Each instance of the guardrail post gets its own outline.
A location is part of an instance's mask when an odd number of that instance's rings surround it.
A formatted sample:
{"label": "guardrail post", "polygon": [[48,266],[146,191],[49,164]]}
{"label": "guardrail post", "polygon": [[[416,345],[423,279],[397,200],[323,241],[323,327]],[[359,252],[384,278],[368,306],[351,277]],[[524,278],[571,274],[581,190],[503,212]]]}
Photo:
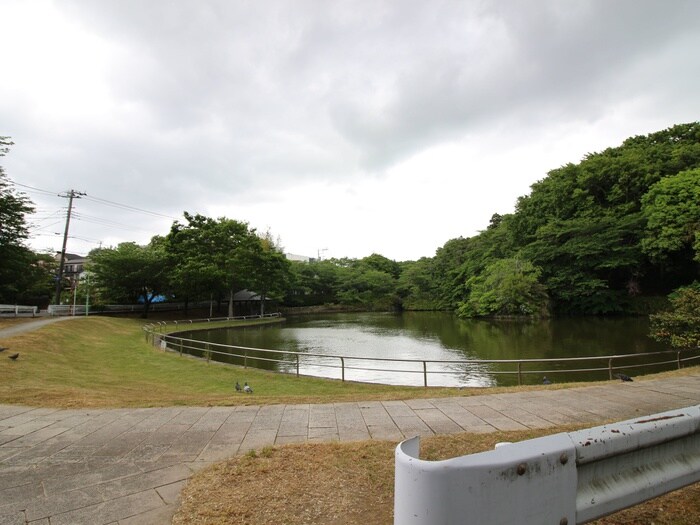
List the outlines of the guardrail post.
{"label": "guardrail post", "polygon": [[344,383],[345,379],[345,370],[344,361],[344,357],[340,357],[341,363],[341,379]]}
{"label": "guardrail post", "polygon": [[424,387],[427,387],[428,385],[427,370],[427,362],[425,361],[422,362],[423,365]]}
{"label": "guardrail post", "polygon": [[520,387],[522,384],[522,362],[519,361],[517,364],[517,368],[518,384]]}

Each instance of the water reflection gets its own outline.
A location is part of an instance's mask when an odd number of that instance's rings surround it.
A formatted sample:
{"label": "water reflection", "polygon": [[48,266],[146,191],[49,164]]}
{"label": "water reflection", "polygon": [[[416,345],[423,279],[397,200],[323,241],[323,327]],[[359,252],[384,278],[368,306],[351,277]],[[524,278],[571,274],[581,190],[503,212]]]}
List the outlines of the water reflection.
{"label": "water reflection", "polygon": [[[265,369],[292,372],[325,377],[341,378],[341,360],[337,356],[344,356],[345,379],[393,384],[423,385],[424,369],[422,363],[369,361],[363,358],[434,360],[489,360],[576,357],[639,353],[663,350],[662,346],[647,337],[648,326],[645,318],[570,318],[547,320],[507,320],[501,321],[461,320],[447,313],[423,312],[408,312],[401,314],[375,313],[336,314],[288,319],[284,325],[198,331],[186,336],[204,341],[249,347],[301,352],[301,358],[287,354],[280,354],[281,363],[272,362],[269,355],[251,350],[247,352],[247,365]],[[485,386],[518,384],[514,364],[472,363],[427,363],[428,381],[431,386]],[[591,373],[585,379],[579,374],[557,374],[553,380],[560,381],[607,378],[607,372]],[[245,363],[241,357],[224,356],[223,360],[241,365]],[[523,375],[524,383],[541,382],[541,376]],[[523,371],[541,369],[550,365],[523,365]],[[590,367],[593,363],[585,362],[580,367]],[[322,354],[327,357],[314,357],[309,354]],[[551,365],[552,371],[562,367]]]}

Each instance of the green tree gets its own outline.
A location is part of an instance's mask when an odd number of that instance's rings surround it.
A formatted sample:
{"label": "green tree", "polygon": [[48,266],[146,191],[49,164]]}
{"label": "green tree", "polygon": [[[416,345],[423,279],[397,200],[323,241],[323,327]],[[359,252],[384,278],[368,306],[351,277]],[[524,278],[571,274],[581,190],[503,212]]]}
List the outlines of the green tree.
{"label": "green tree", "polygon": [[88,269],[95,277],[96,285],[101,289],[101,293],[104,299],[116,302],[136,303],[142,297],[144,301],[143,317],[147,317],[150,306],[156,297],[167,292],[168,285],[167,272],[167,258],[161,242],[157,238],[148,245],[142,246],[132,242],[121,243],[115,248],[106,248],[95,250],[90,253],[90,264]]}
{"label": "green tree", "polygon": [[415,261],[411,261],[402,263],[401,273],[398,280],[397,291],[401,299],[402,307],[408,310],[431,310],[438,309],[437,295],[435,292],[435,279],[433,271],[433,259],[425,257]]}
{"label": "green tree", "polygon": [[284,301],[288,306],[308,306],[334,303],[338,302],[337,292],[340,280],[340,273],[345,270],[332,259],[319,261],[303,262],[294,261],[290,264],[291,276],[289,286]]}
{"label": "green tree", "polygon": [[[260,242],[254,231],[249,229],[248,224],[225,218],[214,219],[197,214],[191,215],[185,212],[186,225],[175,221],[166,239],[166,248],[174,265],[173,275],[179,289],[191,292],[202,289],[206,286],[211,286],[214,291],[227,293],[229,298],[228,316],[233,318],[234,296],[236,291],[250,287],[254,284],[253,276],[256,253],[260,248]],[[198,281],[189,281],[198,269],[207,273]]]}
{"label": "green tree", "polygon": [[[4,169],[0,165],[0,302],[15,303],[25,291],[27,273],[36,258],[34,254],[24,246],[24,242],[28,235],[28,230],[26,222],[26,215],[35,211],[31,202],[24,194],[16,191],[6,175]],[[12,143],[8,137],[0,137],[0,156],[4,156],[8,151]]]}
{"label": "green tree", "polygon": [[700,169],[694,169],[661,179],[649,189],[642,199],[642,211],[647,222],[645,232],[641,242],[643,251],[653,259],[663,261],[680,252],[688,252],[691,247],[696,261],[700,261]]}
{"label": "green tree", "polygon": [[680,348],[700,348],[700,283],[695,282],[693,285],[681,288],[670,295],[671,310],[650,316],[650,334],[653,339]]}
{"label": "green tree", "polygon": [[488,265],[482,274],[471,278],[468,286],[471,290],[468,300],[462,303],[458,309],[458,315],[465,317],[500,315],[546,315],[548,310],[548,296],[545,288],[539,281],[541,271],[529,261],[516,258],[498,260]]}
{"label": "green tree", "polygon": [[271,295],[282,296],[288,287],[290,280],[290,264],[268,231],[264,236],[260,237],[258,246],[253,245],[252,260],[252,287],[260,296],[260,315],[264,315],[265,302]]}

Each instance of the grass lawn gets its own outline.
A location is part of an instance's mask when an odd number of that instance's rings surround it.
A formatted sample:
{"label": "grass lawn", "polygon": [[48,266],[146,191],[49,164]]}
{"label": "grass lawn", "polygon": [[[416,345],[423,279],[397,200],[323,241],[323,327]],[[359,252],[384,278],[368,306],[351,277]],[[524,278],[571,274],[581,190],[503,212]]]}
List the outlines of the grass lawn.
{"label": "grass lawn", "polygon": [[[384,386],[288,375],[203,361],[158,350],[147,343],[142,329],[143,320],[94,316],[56,323],[31,332],[0,340],[0,345],[20,354],[19,360],[0,359],[0,403],[58,407],[135,407],[186,405],[200,406],[213,405],[331,402],[364,399],[404,399],[414,397],[451,395],[455,389]],[[254,395],[236,394],[233,387],[236,381],[250,383],[254,389]]]}

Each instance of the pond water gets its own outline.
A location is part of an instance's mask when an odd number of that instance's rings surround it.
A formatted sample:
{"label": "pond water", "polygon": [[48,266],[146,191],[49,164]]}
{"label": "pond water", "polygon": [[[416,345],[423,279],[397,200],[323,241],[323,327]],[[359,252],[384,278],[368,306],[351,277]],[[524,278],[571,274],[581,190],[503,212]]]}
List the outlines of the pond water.
{"label": "pond water", "polygon": [[[518,384],[517,365],[490,363],[426,363],[417,363],[369,361],[359,358],[406,359],[434,361],[457,360],[495,360],[561,358],[646,353],[666,349],[648,337],[648,322],[646,318],[566,318],[542,320],[463,320],[448,313],[424,312],[397,313],[348,313],[288,318],[284,324],[249,328],[206,330],[180,334],[187,338],[238,346],[302,352],[298,367],[301,374],[338,378],[342,375],[339,357],[313,357],[309,355],[344,356],[345,379],[392,384],[423,385],[426,371],[429,386],[483,386]],[[608,379],[607,360],[564,365],[560,363],[523,364],[521,380],[526,384],[541,383],[545,372],[554,382]],[[267,357],[278,357],[249,350],[246,365],[294,373],[298,364],[294,356],[280,355],[281,362],[266,361]],[[632,365],[644,363],[644,358],[618,359],[613,365],[630,375],[672,368],[672,366],[637,369]],[[243,358],[215,355],[215,359],[243,365]],[[564,372],[568,368],[601,368],[606,370],[584,373]]]}

